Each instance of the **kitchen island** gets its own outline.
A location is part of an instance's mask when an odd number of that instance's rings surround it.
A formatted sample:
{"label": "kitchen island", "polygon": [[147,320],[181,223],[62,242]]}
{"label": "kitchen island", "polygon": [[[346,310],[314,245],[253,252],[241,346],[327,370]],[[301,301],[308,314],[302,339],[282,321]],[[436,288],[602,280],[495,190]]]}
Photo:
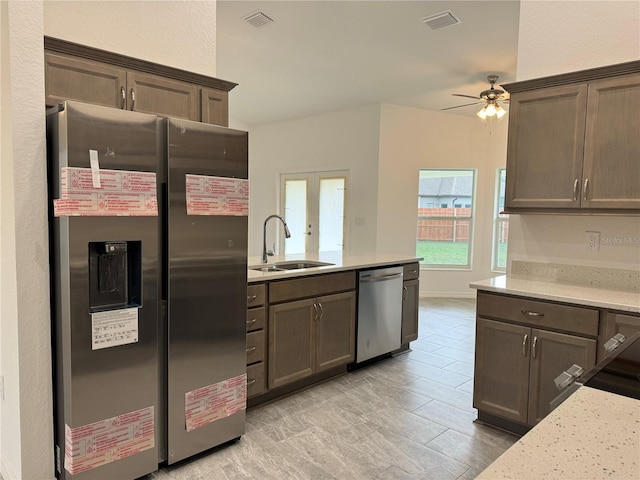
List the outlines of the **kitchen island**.
{"label": "kitchen island", "polygon": [[555,479],[640,479],[640,401],[635,399],[583,386],[572,395],[479,475],[477,480],[516,479],[520,480]]}

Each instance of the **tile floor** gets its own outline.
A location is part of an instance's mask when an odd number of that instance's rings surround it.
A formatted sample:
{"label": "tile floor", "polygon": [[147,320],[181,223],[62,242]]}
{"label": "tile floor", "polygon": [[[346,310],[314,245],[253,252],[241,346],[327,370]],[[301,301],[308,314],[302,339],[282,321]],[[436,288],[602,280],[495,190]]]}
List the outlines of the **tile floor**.
{"label": "tile floor", "polygon": [[515,436],[475,423],[476,413],[472,406],[475,302],[468,299],[420,299],[420,338],[411,344],[411,352],[361,369],[294,395],[247,412],[246,434],[236,443],[146,476],[143,480],[332,479],[348,480],[472,479],[517,440]]}

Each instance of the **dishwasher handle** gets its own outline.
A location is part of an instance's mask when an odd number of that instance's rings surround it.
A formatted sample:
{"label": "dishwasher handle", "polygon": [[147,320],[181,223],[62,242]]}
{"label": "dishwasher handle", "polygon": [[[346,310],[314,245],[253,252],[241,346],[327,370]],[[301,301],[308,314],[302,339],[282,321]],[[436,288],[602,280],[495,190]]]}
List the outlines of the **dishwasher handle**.
{"label": "dishwasher handle", "polygon": [[390,280],[395,278],[402,277],[403,273],[394,273],[392,274],[383,275],[379,276],[361,277],[360,279],[360,283],[370,283]]}

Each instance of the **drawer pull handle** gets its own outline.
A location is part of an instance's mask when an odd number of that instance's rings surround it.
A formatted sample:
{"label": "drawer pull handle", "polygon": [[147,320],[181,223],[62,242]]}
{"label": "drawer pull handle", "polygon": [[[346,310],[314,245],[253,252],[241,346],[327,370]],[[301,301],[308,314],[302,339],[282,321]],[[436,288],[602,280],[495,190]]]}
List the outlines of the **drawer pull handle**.
{"label": "drawer pull handle", "polygon": [[247,326],[249,326],[254,324],[258,321],[256,320],[258,319],[254,318],[250,320],[247,320]]}
{"label": "drawer pull handle", "polygon": [[520,312],[524,315],[535,317],[542,317],[545,315],[544,313],[532,311],[523,310]]}
{"label": "drawer pull handle", "polygon": [[415,268],[414,270],[410,270],[409,273],[413,274],[417,273],[417,271]]}
{"label": "drawer pull handle", "polygon": [[532,355],[535,360],[536,357],[536,349],[538,338],[536,335],[533,340],[532,349]]}
{"label": "drawer pull handle", "polygon": [[257,295],[251,295],[253,296],[248,296],[247,299],[248,302],[252,302],[257,299]]}
{"label": "drawer pull handle", "polygon": [[255,346],[251,346],[253,347],[250,347],[246,349],[246,353],[250,353],[256,350],[257,347]]}
{"label": "drawer pull handle", "polygon": [[522,346],[522,352],[523,356],[526,356],[527,351],[526,353],[527,348],[526,347],[528,338],[528,334],[525,334],[523,339]]}
{"label": "drawer pull handle", "polygon": [[248,379],[246,385],[248,386],[252,385],[256,383],[256,379]]}

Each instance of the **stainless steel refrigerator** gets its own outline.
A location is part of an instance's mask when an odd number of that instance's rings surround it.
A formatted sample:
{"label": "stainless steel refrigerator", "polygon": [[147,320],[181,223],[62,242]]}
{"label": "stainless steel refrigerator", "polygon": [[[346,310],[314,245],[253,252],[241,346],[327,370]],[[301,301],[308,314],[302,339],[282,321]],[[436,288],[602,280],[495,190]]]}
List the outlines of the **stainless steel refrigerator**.
{"label": "stainless steel refrigerator", "polygon": [[52,321],[54,360],[56,473],[63,479],[134,479],[156,470],[161,462],[173,463],[243,435],[246,399],[245,353],[247,214],[248,209],[247,132],[68,101],[46,117],[51,220]]}

